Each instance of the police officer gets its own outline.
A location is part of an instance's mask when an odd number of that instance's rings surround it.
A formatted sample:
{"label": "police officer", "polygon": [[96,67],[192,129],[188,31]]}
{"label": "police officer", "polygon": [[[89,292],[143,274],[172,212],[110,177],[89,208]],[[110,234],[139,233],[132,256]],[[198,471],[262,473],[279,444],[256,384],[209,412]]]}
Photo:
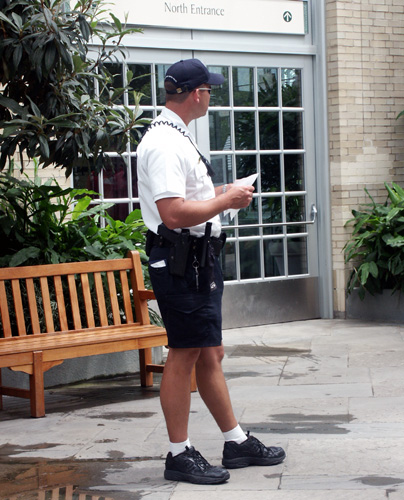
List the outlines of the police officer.
{"label": "police officer", "polygon": [[[167,332],[169,349],[161,385],[161,402],[169,438],[169,452],[166,459],[164,477],[169,480],[206,484],[223,483],[229,479],[228,469],[257,465],[272,465],[284,461],[285,453],[282,448],[265,446],[253,436],[244,433],[234,415],[221,364],[224,354],[221,325],[221,302],[223,290],[223,281],[218,255],[224,241],[221,231],[219,214],[225,210],[245,208],[251,203],[254,187],[230,185],[213,187],[210,165],[199,150],[188,128],[189,123],[207,113],[212,85],[221,85],[225,79],[221,74],[211,73],[198,58],[178,61],[168,69],[165,78],[166,106],[154,121],[137,148],[138,181],[139,195],[143,218],[148,229],[149,272],[153,288]],[[188,435],[191,377],[195,365],[199,393],[223,434],[225,442],[223,452],[222,467],[210,465],[192,445]]]}

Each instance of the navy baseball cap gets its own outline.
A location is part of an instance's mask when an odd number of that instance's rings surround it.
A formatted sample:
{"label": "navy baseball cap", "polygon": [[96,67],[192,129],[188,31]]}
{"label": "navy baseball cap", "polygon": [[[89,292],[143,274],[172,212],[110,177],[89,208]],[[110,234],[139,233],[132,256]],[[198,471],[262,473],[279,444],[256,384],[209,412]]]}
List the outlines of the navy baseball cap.
{"label": "navy baseball cap", "polygon": [[175,63],[167,70],[164,82],[170,82],[175,86],[175,90],[165,91],[169,94],[179,94],[185,92],[190,92],[202,84],[221,85],[225,79],[222,74],[214,73],[210,73],[205,65],[199,59],[187,59]]}

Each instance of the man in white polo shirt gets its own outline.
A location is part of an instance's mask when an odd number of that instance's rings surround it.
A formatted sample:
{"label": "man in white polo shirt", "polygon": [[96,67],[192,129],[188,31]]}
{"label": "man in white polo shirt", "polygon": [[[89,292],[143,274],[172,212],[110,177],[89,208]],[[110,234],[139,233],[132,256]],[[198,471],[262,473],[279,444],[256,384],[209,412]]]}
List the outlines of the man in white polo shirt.
{"label": "man in white polo shirt", "polygon": [[[251,465],[272,465],[284,461],[285,453],[282,448],[265,446],[253,436],[244,433],[235,418],[221,364],[224,354],[221,325],[221,302],[223,290],[223,280],[218,257],[225,240],[221,230],[219,214],[225,210],[244,208],[251,203],[254,187],[227,185],[214,188],[211,178],[213,173],[209,164],[199,150],[188,128],[190,122],[206,114],[209,104],[211,86],[223,84],[224,79],[221,74],[210,73],[204,64],[195,58],[177,62],[170,67],[165,75],[166,107],[152,123],[137,149],[139,197],[144,221],[149,230],[147,247],[150,277],[167,332],[169,351],[161,385],[161,403],[165,418],[170,442],[164,475],[166,479],[203,484],[216,484],[226,482],[230,476],[226,469],[245,467]],[[222,431],[225,442],[221,467],[210,465],[191,444],[188,435],[191,376],[194,365],[200,395]]]}

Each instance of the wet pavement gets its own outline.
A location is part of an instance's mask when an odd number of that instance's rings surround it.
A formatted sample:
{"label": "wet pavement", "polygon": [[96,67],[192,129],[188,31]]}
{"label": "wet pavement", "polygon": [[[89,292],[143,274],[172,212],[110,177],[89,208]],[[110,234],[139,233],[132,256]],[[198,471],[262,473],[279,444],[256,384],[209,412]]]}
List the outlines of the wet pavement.
{"label": "wet pavement", "polygon": [[[29,418],[29,401],[4,397],[4,410],[0,412],[0,499],[104,500],[166,500],[205,499],[211,491],[215,498],[226,500],[270,498],[276,500],[404,500],[404,326],[342,320],[314,320],[223,331],[226,354],[223,365],[236,414],[245,430],[249,430],[266,444],[283,446],[288,454],[285,463],[270,467],[254,467],[230,471],[231,479],[224,485],[204,486],[164,481],[163,477],[164,459],[167,452],[167,438],[159,400],[158,375],[155,388],[141,389],[137,377],[130,376],[66,386],[46,391],[46,418],[38,419]],[[190,421],[191,443],[213,464],[220,464],[223,441],[221,434],[197,393],[193,393]]]}

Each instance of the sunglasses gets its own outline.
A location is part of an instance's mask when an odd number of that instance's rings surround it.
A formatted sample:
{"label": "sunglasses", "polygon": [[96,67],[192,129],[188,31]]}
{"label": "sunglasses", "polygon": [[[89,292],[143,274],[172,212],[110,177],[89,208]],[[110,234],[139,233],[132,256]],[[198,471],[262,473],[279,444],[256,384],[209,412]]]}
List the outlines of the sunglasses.
{"label": "sunglasses", "polygon": [[208,91],[209,94],[211,94],[211,90],[213,89],[209,88],[197,88],[196,90]]}

